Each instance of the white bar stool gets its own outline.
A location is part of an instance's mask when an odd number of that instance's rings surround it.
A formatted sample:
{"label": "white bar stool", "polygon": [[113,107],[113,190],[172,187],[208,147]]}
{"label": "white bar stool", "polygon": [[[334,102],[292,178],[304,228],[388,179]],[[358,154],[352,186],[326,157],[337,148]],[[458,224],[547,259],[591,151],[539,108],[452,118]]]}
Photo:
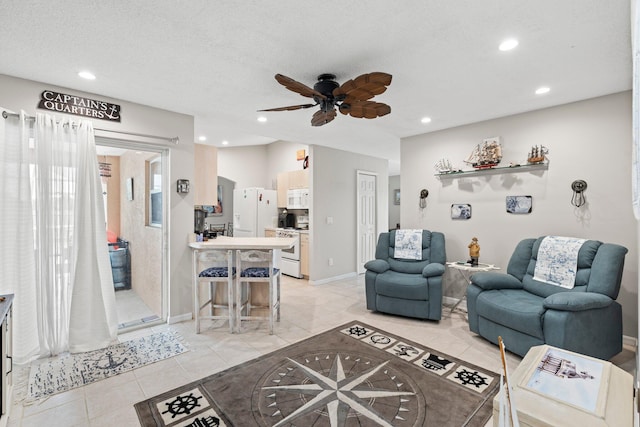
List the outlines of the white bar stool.
{"label": "white bar stool", "polygon": [[[200,324],[202,319],[219,320],[228,320],[229,324],[229,332],[234,333],[234,313],[233,306],[234,300],[233,296],[234,280],[236,274],[236,270],[233,266],[233,250],[204,250],[202,251],[195,251],[193,258],[194,292],[195,324],[195,330],[198,335],[200,332]],[[227,287],[227,303],[216,303],[216,291],[218,283],[226,283]],[[208,284],[208,299],[203,304],[201,300],[200,287],[204,284]],[[203,315],[201,311],[209,307],[209,315]],[[216,315],[216,310],[224,312]]]}
{"label": "white bar stool", "polygon": [[[274,319],[280,322],[280,278],[281,274],[279,269],[273,267],[273,250],[264,251],[254,250],[248,250],[244,251],[238,250],[236,257],[236,263],[238,275],[237,280],[237,286],[235,290],[236,328],[236,332],[240,332],[242,320],[269,320],[269,333],[273,335],[274,325]],[[268,285],[268,304],[264,305],[253,305],[251,301],[251,283],[262,284]],[[268,310],[267,316],[255,316],[250,313],[254,309],[264,309]],[[245,290],[243,293],[243,286],[246,282]],[[242,314],[243,310],[246,310],[246,314]]]}

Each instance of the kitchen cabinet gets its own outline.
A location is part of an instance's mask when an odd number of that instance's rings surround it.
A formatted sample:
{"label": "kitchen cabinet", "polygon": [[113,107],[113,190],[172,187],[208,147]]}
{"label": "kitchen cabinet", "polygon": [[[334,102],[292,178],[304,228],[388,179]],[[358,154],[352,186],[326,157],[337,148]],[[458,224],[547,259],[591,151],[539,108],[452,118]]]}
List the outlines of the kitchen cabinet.
{"label": "kitchen cabinet", "polygon": [[277,206],[282,208],[286,208],[287,204],[287,194],[289,187],[289,172],[282,172],[277,174]]}
{"label": "kitchen cabinet", "polygon": [[300,272],[304,277],[309,278],[309,234],[303,231],[300,235]]}
{"label": "kitchen cabinet", "polygon": [[277,173],[277,201],[278,207],[286,208],[287,206],[288,190],[295,189],[309,189],[309,169],[304,169],[300,170]]}
{"label": "kitchen cabinet", "polygon": [[308,188],[309,186],[308,169],[304,169],[302,170],[298,170],[289,172],[289,189],[299,189]]}
{"label": "kitchen cabinet", "polygon": [[194,144],[194,181],[192,187],[194,194],[194,205],[200,205],[215,206],[217,203],[217,150],[215,147],[201,144]]}

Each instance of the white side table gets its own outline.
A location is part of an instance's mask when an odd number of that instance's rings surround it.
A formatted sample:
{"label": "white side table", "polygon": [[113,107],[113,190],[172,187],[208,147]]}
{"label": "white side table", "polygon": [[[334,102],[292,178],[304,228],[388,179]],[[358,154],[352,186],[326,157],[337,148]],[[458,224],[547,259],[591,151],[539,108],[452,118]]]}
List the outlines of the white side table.
{"label": "white side table", "polygon": [[[532,347],[510,377],[511,384],[516,404],[520,427],[617,427],[634,425],[634,377],[610,362],[546,345]],[[587,379],[576,376],[571,377],[550,373],[548,369],[541,369],[548,351],[554,353],[556,363],[565,362],[560,366],[567,366],[569,373],[572,367],[578,372],[585,371],[592,376]],[[499,427],[499,394],[493,399],[493,427]],[[532,382],[533,375],[540,370],[539,381]],[[551,386],[546,389],[542,387],[545,383]]]}
{"label": "white side table", "polygon": [[[471,283],[470,278],[473,273],[484,271],[499,270],[500,268],[492,264],[480,263],[474,266],[469,263],[463,262],[447,262],[446,265],[454,270],[458,271],[459,273],[466,282],[467,286]],[[450,313],[452,313],[457,306],[466,298],[466,288],[464,292],[455,304],[451,307]]]}

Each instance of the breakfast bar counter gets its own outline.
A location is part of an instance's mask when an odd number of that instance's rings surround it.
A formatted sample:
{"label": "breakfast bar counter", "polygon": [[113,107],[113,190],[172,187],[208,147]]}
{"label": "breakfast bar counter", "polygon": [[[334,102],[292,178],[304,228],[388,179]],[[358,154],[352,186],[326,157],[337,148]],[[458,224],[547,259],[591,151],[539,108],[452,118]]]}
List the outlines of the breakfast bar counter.
{"label": "breakfast bar counter", "polygon": [[218,236],[217,238],[202,242],[193,242],[189,243],[189,247],[196,250],[257,250],[267,250],[271,249],[278,250],[291,248],[295,243],[295,238],[259,237],[240,237]]}

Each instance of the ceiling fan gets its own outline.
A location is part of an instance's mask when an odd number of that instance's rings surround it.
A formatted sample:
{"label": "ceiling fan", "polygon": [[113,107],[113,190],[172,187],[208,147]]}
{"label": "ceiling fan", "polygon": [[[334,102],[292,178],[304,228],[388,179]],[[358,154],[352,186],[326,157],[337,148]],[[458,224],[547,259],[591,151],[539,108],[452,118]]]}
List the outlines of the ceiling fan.
{"label": "ceiling fan", "polygon": [[312,126],[321,126],[333,120],[337,116],[336,107],[343,114],[358,118],[366,118],[371,119],[389,114],[392,110],[387,104],[371,101],[370,99],[384,92],[390,84],[392,79],[392,75],[382,72],[375,72],[361,75],[340,85],[335,81],[336,75],[327,73],[319,75],[313,89],[306,85],[281,74],[276,74],[275,79],[286,88],[303,96],[311,98],[316,102],[312,104],[305,104],[261,110],[257,111],[288,111],[308,108],[320,105],[320,110],[313,114],[311,121]]}

